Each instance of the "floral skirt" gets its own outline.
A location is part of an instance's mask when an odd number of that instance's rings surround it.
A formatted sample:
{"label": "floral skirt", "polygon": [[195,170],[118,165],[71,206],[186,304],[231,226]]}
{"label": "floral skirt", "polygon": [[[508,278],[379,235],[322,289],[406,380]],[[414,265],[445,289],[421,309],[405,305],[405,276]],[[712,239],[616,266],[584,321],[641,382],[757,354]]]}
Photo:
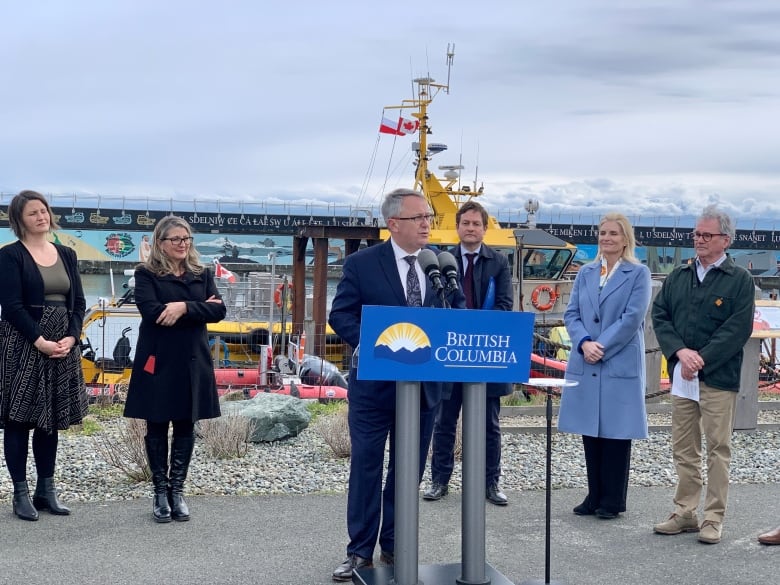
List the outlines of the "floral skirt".
{"label": "floral skirt", "polygon": [[[66,429],[71,425],[80,423],[87,412],[88,400],[81,365],[80,347],[78,342],[65,358],[53,359],[40,352],[7,321],[0,321],[0,428],[8,421],[23,423],[51,432]],[[67,308],[60,306],[45,306],[39,323],[44,337],[49,340],[59,340],[67,334],[69,319]]]}

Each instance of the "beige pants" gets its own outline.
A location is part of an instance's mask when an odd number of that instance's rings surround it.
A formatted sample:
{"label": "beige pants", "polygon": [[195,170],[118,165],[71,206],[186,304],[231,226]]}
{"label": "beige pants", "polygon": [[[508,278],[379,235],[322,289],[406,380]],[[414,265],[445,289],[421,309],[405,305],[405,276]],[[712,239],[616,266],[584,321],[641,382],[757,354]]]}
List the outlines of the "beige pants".
{"label": "beige pants", "polygon": [[698,402],[672,395],[672,440],[673,456],[678,477],[678,483],[674,499],[676,515],[687,518],[696,513],[700,500],[702,488],[701,457],[702,431],[706,439],[707,453],[707,487],[704,505],[704,519],[722,523],[726,508],[729,484],[729,470],[731,455],[731,437],[737,392],[718,390],[700,382],[700,398]]}

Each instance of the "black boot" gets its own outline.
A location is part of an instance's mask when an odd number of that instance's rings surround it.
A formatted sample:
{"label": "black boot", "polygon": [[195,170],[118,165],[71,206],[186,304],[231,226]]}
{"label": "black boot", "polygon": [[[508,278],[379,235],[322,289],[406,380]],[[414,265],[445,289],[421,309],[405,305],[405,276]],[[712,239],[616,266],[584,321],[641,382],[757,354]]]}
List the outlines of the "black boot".
{"label": "black boot", "polygon": [[186,521],[190,519],[189,510],[183,495],[183,488],[186,478],[194,446],[194,437],[178,437],[174,436],[172,443],[170,477],[170,482],[169,499],[171,507],[171,517],[177,521]]}
{"label": "black boot", "polygon": [[13,511],[16,516],[21,519],[31,521],[37,521],[39,516],[37,511],[34,506],[31,498],[29,492],[27,481],[13,482]]}
{"label": "black boot", "polygon": [[153,515],[155,522],[162,523],[166,523],[171,521],[171,510],[168,501],[167,493],[168,485],[168,442],[167,437],[163,438],[150,437],[146,436],[145,440],[147,455],[150,467],[154,489],[153,506]]}
{"label": "black boot", "polygon": [[33,499],[34,507],[38,510],[47,510],[51,513],[57,515],[70,515],[70,509],[61,505],[57,498],[57,495],[55,490],[53,477],[43,478],[38,477],[35,493]]}

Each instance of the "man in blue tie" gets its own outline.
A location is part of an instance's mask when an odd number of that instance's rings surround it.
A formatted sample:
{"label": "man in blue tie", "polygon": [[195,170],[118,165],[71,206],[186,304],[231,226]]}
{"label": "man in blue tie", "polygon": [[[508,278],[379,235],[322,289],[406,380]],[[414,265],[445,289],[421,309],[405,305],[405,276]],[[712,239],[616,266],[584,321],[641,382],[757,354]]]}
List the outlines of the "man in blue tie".
{"label": "man in blue tie", "polygon": [[[333,571],[333,581],[351,581],[354,569],[373,567],[373,554],[378,538],[380,546],[380,561],[393,565],[394,556],[395,418],[396,382],[359,380],[354,362],[350,370],[348,395],[349,403],[348,423],[351,442],[351,453],[347,511],[348,542],[346,559]],[[433,217],[424,194],[408,189],[398,189],[386,194],[380,208],[391,238],[386,242],[347,256],[329,315],[329,323],[337,334],[352,347],[359,347],[361,311],[364,305],[441,307],[441,300],[428,283],[415,257],[428,242]],[[435,409],[440,402],[443,384],[424,382],[421,389],[420,452],[420,478],[423,472],[431,437]],[[463,308],[466,302],[461,292],[456,290],[445,297],[453,308]],[[382,483],[385,446],[389,436],[390,452],[384,489]]]}
{"label": "man in blue tie", "polygon": [[[483,243],[488,223],[488,213],[478,202],[470,201],[461,206],[456,215],[457,227],[460,244],[452,251],[457,261],[467,308],[476,309],[513,310],[511,275],[507,257]],[[430,501],[438,500],[448,493],[448,485],[454,466],[454,450],[457,424],[463,400],[462,384],[453,384],[451,396],[444,396],[437,413],[433,435],[432,484],[423,495],[424,499]],[[501,444],[501,434],[499,422],[500,397],[512,393],[512,385],[508,383],[488,383],[487,388],[486,413],[486,499],[496,505],[503,506],[507,504],[507,498],[498,486],[500,476]]]}

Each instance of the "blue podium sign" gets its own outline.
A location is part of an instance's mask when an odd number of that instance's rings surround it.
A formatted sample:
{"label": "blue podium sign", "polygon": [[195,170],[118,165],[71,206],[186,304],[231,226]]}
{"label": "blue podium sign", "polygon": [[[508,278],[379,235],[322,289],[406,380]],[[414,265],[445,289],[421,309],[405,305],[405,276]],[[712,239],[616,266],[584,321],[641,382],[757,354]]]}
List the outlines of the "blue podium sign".
{"label": "blue podium sign", "polygon": [[363,380],[470,382],[523,382],[529,378],[533,333],[534,315],[530,313],[483,310],[471,310],[378,306],[363,306],[362,314],[357,376]]}

